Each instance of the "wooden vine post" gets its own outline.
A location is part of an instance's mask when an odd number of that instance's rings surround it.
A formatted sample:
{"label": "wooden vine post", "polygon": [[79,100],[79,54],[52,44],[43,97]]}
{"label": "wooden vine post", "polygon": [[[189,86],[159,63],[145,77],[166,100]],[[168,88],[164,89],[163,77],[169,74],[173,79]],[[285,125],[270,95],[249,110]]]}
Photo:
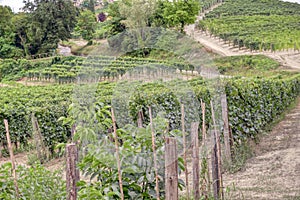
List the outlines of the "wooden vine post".
{"label": "wooden vine post", "polygon": [[223,121],[224,139],[225,157],[226,160],[230,165],[231,161],[231,149],[230,140],[231,142],[229,127],[228,112],[227,101],[226,94],[222,94],[221,97],[222,116]]}
{"label": "wooden vine post", "polygon": [[49,158],[49,151],[46,147],[43,141],[43,137],[39,127],[38,121],[35,116],[33,112],[31,117],[33,130],[33,135],[35,142],[36,150],[38,158],[41,164],[43,164],[45,160]]}
{"label": "wooden vine post", "polygon": [[17,177],[15,164],[15,160],[12,147],[10,137],[8,121],[5,118],[4,121],[6,131],[6,135],[8,147],[11,161],[12,167],[12,174],[13,174],[15,190],[17,199],[19,199],[19,190],[18,188]]}
{"label": "wooden vine post", "polygon": [[152,113],[152,109],[150,105],[149,108],[149,113],[150,123],[152,138],[152,146],[153,154],[154,164],[155,172],[156,188],[155,186],[157,200],[160,200],[159,190],[158,173],[157,159],[156,150],[156,146],[155,142],[156,140],[154,127]]}
{"label": "wooden vine post", "polygon": [[76,200],[77,198],[77,189],[76,185],[80,178],[79,175],[79,171],[77,168],[78,156],[78,152],[76,144],[72,143],[66,145],[66,172],[67,200]]}
{"label": "wooden vine post", "polygon": [[200,185],[199,174],[200,169],[199,166],[199,145],[198,134],[199,122],[192,122],[191,127],[192,148],[192,157],[193,175],[193,185],[194,199],[196,200],[200,199],[200,190],[199,183]]}
{"label": "wooden vine post", "polygon": [[182,127],[183,141],[183,145],[184,159],[184,163],[185,171],[184,169],[185,174],[185,178],[186,188],[187,192],[186,190],[186,199],[189,200],[189,182],[188,175],[187,160],[187,156],[186,141],[185,124],[185,115],[184,104],[181,104],[181,123]]}
{"label": "wooden vine post", "polygon": [[124,200],[124,196],[123,187],[122,179],[121,164],[120,158],[119,151],[118,139],[117,134],[116,121],[113,108],[111,108],[111,112],[113,125],[113,135],[115,143],[115,147],[117,160],[118,174],[119,184],[120,190],[121,200]]}
{"label": "wooden vine post", "polygon": [[206,198],[208,198],[208,194],[210,190],[210,179],[208,159],[207,150],[207,141],[206,124],[205,116],[206,108],[206,104],[201,100],[202,118],[202,149],[204,149],[202,162],[204,160],[205,160],[205,164],[202,164],[202,170],[204,166],[204,168],[206,168],[205,174],[203,178],[204,178],[202,182],[201,188],[202,194]]}
{"label": "wooden vine post", "polygon": [[221,161],[221,153],[220,138],[220,134],[216,126],[215,114],[213,104],[211,100],[211,109],[213,125],[212,141],[213,145],[212,154],[212,169],[213,185],[214,195],[215,199],[223,199],[223,190],[222,175],[221,168],[222,170]]}
{"label": "wooden vine post", "polygon": [[166,200],[178,200],[178,158],[177,153],[176,138],[166,137],[165,140],[165,184]]}
{"label": "wooden vine post", "polygon": [[137,123],[139,128],[142,128],[143,126],[143,113],[141,109],[139,112],[138,110],[138,116]]}

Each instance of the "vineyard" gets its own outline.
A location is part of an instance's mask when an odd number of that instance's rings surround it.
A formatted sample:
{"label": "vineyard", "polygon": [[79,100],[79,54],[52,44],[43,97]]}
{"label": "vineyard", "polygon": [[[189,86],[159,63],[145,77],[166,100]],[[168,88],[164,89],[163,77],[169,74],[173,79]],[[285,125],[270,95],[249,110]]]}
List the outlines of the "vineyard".
{"label": "vineyard", "polygon": [[230,1],[225,1],[225,3],[206,15],[205,20],[199,21],[198,28],[203,31],[208,31],[210,34],[218,36],[226,42],[228,42],[234,46],[242,47],[246,47],[252,51],[254,50],[265,51],[278,51],[290,49],[300,50],[300,28],[298,23],[300,19],[299,14],[300,7],[299,4],[295,4],[274,0],[276,1],[269,1],[265,2],[257,1],[251,1],[246,4],[242,0],[234,1],[228,0]]}
{"label": "vineyard", "polygon": [[74,83],[77,78],[83,77],[92,71],[99,77],[99,81],[106,80],[117,79],[128,71],[132,70],[134,67],[146,65],[163,65],[172,69],[185,70],[193,70],[193,66],[182,62],[177,62],[157,60],[153,59],[141,58],[121,57],[117,59],[111,56],[97,56],[99,57],[92,56],[85,58],[72,56],[70,57],[55,57],[50,61],[35,62],[33,64],[26,60],[6,60],[0,63],[0,79],[9,80],[17,80],[21,78],[26,78],[30,81],[40,81],[61,83]]}
{"label": "vineyard", "polygon": [[[0,59],[0,199],[36,199],[99,200],[128,199],[139,200],[158,199],[175,200],[252,199],[236,193],[236,187],[246,193],[258,193],[257,199],[281,199],[292,196],[298,198],[298,192],[291,194],[287,191],[276,190],[277,196],[258,196],[263,194],[259,181],[273,189],[269,183],[268,172],[276,169],[276,179],[286,173],[288,181],[295,181],[294,185],[288,184],[292,191],[298,189],[298,169],[300,158],[292,162],[288,159],[297,151],[299,107],[286,118],[293,119],[278,127],[280,133],[269,139],[267,149],[277,148],[286,150],[293,139],[289,153],[268,154],[265,160],[255,156],[256,162],[269,162],[263,175],[252,165],[251,187],[243,188],[250,176],[238,174],[247,172],[246,160],[253,154],[251,148],[256,148],[262,137],[300,100],[300,75],[298,71],[287,70],[286,66],[268,57],[255,52],[223,57],[215,54],[203,43],[199,45],[196,39],[178,33],[178,27],[167,25],[169,29],[150,27],[130,30],[130,26],[172,21],[171,16],[167,21],[151,7],[147,7],[145,21],[136,23],[127,13],[131,5],[120,2],[101,4],[101,26],[112,26],[110,32],[126,31],[95,44],[91,35],[84,48],[96,48],[87,56],[56,56],[33,60],[10,58]],[[283,2],[278,0],[201,0],[199,14],[196,23],[189,26],[193,32],[195,26],[213,38],[221,39],[233,46],[254,51],[274,51],[289,50],[300,51],[300,4]],[[185,11],[168,1],[162,2],[160,8],[165,16],[169,8],[182,18],[187,17]],[[22,40],[22,51],[39,51]],[[27,31],[17,29],[21,39]],[[234,185],[235,176],[244,178],[236,181],[241,185]],[[190,4],[183,0],[181,4],[189,8]],[[91,1],[84,6],[95,8]],[[181,21],[181,32],[187,22]],[[91,19],[96,13],[91,9]],[[288,156],[284,162],[278,160]],[[2,38],[0,25],[0,42]],[[77,25],[76,31],[82,28]],[[15,161],[21,157],[23,161]],[[284,169],[280,166],[290,166]]]}
{"label": "vineyard", "polygon": [[[0,120],[9,119],[11,139],[17,148],[28,144],[32,137],[31,115],[34,114],[38,121],[40,129],[44,139],[45,144],[54,156],[56,153],[55,148],[58,144],[67,142],[70,139],[72,126],[67,119],[72,118],[74,112],[73,108],[69,106],[71,103],[72,85],[67,84],[63,85],[37,86],[26,87],[24,86],[4,87],[0,87],[1,95],[1,104],[6,106],[1,107]],[[292,75],[294,76],[282,78],[281,76],[266,78],[236,78],[228,80],[223,80],[225,85],[225,91],[228,98],[229,119],[235,143],[246,140],[248,138],[256,138],[261,130],[277,116],[284,111],[287,106],[300,94],[300,75]],[[137,120],[138,108],[142,110],[145,123],[149,120],[149,114],[147,110],[147,105],[152,105],[154,114],[163,111],[166,113],[165,118],[170,124],[171,130],[177,130],[180,126],[180,103],[176,96],[176,91],[172,90],[172,85],[188,84],[195,94],[198,101],[202,100],[208,105],[211,100],[211,95],[208,82],[200,78],[197,78],[184,83],[186,81],[174,81],[168,84],[161,82],[141,84],[133,93],[131,102],[129,106],[129,118],[125,118],[120,124],[126,124]],[[103,119],[103,114],[109,112],[112,98],[117,98],[112,94],[116,87],[116,83],[103,82],[98,84],[96,94],[97,99],[93,106],[96,110],[95,114],[97,119]],[[95,173],[95,175],[103,178],[108,175],[107,166],[117,175],[117,169],[102,162],[100,158],[92,153],[91,155],[84,158],[81,164],[81,169],[88,174]],[[97,184],[93,184],[89,186],[82,182],[82,194],[92,192],[97,198],[107,195],[105,188],[110,192],[112,189],[110,184],[114,181],[109,179],[101,183],[107,185],[101,187]],[[128,139],[133,130],[132,128],[128,130],[125,128],[119,137],[128,140],[133,145],[139,145],[138,141],[145,144],[150,142],[152,137],[148,138],[140,132],[134,134],[142,134],[140,138],[136,136],[136,140],[132,141]],[[6,141],[5,134],[1,134],[2,155],[6,155]],[[135,181],[140,178],[138,173],[135,178],[124,170],[123,176],[130,178],[126,181]],[[207,116],[206,123],[207,127],[211,126],[211,113],[208,106],[206,115]],[[90,162],[98,163],[101,167],[98,172],[95,167],[88,167],[91,163]],[[129,146],[124,146],[124,156],[128,154]],[[0,129],[1,133],[5,133],[4,124],[0,124]],[[111,120],[108,124],[103,124],[104,130],[110,127]],[[2,194],[8,194],[10,191],[1,189]],[[107,146],[107,141],[105,147],[100,155],[105,154]],[[197,118],[202,119],[201,113],[199,110]],[[140,194],[137,184],[135,192]],[[37,168],[42,174],[44,169]],[[101,128],[101,135],[106,133]],[[93,193],[93,191],[99,190],[101,192]],[[154,180],[148,177],[147,181]],[[82,138],[79,140],[83,141],[86,139]],[[118,195],[115,192],[111,195]],[[156,134],[160,134],[158,130]],[[147,148],[151,148],[150,144]],[[162,122],[161,119],[156,119]],[[20,168],[21,171],[25,169]]]}
{"label": "vineyard", "polygon": [[[63,125],[59,118],[68,116],[68,108],[71,102],[72,85],[51,85],[49,86],[37,86],[27,87],[23,86],[5,87],[0,88],[1,94],[0,103],[5,106],[1,108],[0,119],[8,119],[10,122],[12,141],[15,143],[27,144],[28,140],[32,135],[31,118],[32,113],[37,117],[46,143],[52,151],[57,143],[66,142],[71,133],[70,127]],[[238,78],[231,80],[226,80],[225,82],[229,105],[229,113],[231,125],[235,138],[255,137],[258,132],[277,115],[283,111],[286,106],[296,98],[299,93],[299,75],[283,78],[281,75],[277,77],[265,78]],[[127,122],[135,121],[137,112],[136,108],[146,108],[147,106],[142,102],[148,102],[167,112],[168,120],[177,119],[176,113],[178,113],[179,106],[178,102],[175,98],[174,93],[165,86],[158,83],[143,86],[135,92],[130,110],[131,115]],[[106,105],[110,105],[115,83],[102,82],[98,84],[97,95],[97,103],[103,103]],[[210,100],[209,90],[203,80],[199,79],[194,79],[188,82],[197,96],[198,100],[203,99],[208,105]],[[5,134],[1,134],[1,140],[3,146],[5,143]],[[6,132],[2,123],[0,126],[1,133]],[[179,124],[175,120],[172,124]],[[160,107],[160,102],[164,102]],[[167,105],[172,105],[168,109]],[[144,116],[148,116],[145,111]],[[146,96],[148,100],[144,99]]]}

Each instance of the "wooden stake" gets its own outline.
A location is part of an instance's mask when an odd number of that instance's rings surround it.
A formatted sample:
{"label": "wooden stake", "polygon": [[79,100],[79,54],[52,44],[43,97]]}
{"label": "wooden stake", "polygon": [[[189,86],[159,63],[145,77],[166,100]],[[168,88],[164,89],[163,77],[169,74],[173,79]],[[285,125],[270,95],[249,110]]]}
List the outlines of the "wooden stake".
{"label": "wooden stake", "polygon": [[10,137],[8,121],[5,118],[4,121],[6,132],[6,134],[8,146],[9,151],[10,155],[10,157],[12,165],[12,172],[14,180],[15,190],[17,199],[19,199],[19,192],[17,180],[17,176],[15,166],[15,161],[12,147]]}
{"label": "wooden stake", "polygon": [[206,111],[205,106],[205,102],[204,104],[201,98],[202,117],[202,145],[204,145],[205,147],[206,143],[206,139],[207,139],[206,133],[206,129],[205,114],[205,109]]}
{"label": "wooden stake", "polygon": [[212,172],[212,182],[214,199],[219,199],[219,192],[220,188],[219,187],[218,170],[217,153],[216,140],[214,132],[213,131],[211,135],[213,146],[211,154],[211,158]]}
{"label": "wooden stake", "polygon": [[34,142],[35,140],[36,151],[40,164],[42,164],[43,160],[42,155],[40,149],[41,151],[41,144],[39,135],[38,131],[39,131],[38,123],[33,113],[32,114],[31,118],[33,131]]}
{"label": "wooden stake", "polygon": [[211,102],[211,108],[212,116],[214,131],[214,141],[216,145],[216,158],[217,162],[218,178],[218,198],[224,199],[223,198],[223,186],[222,177],[221,168],[222,170],[221,161],[221,152],[220,139],[220,135],[218,129],[217,131],[215,116],[214,109],[212,101]]}
{"label": "wooden stake", "polygon": [[226,160],[230,165],[231,161],[231,151],[229,129],[228,111],[227,102],[226,94],[222,94],[221,97],[222,115],[223,122],[224,124],[223,128],[224,132],[224,140],[225,154],[225,158]]}
{"label": "wooden stake", "polygon": [[139,112],[138,110],[138,118],[137,123],[139,128],[142,128],[143,126],[143,113],[141,109]]}
{"label": "wooden stake", "polygon": [[44,141],[44,139],[40,130],[38,122],[33,113],[32,115],[32,120],[33,128],[35,136],[36,147],[37,151],[41,164],[43,164],[44,161],[49,159],[50,154],[49,149],[45,146]]}
{"label": "wooden stake", "polygon": [[193,152],[192,158],[193,174],[193,186],[194,198],[195,200],[199,200],[200,199],[199,174],[199,149],[198,132],[199,122],[192,122],[191,127],[191,133]]}
{"label": "wooden stake", "polygon": [[165,186],[166,196],[166,200],[178,200],[178,162],[177,151],[176,142],[175,138],[166,137],[165,142]]}
{"label": "wooden stake", "polygon": [[111,108],[111,110],[113,126],[114,132],[113,130],[113,135],[115,143],[115,147],[117,160],[118,174],[120,190],[121,196],[121,200],[124,200],[123,186],[122,181],[122,179],[121,166],[119,152],[118,140],[117,133],[116,122],[113,108]]}
{"label": "wooden stake", "polygon": [[67,194],[67,200],[76,200],[77,198],[77,189],[76,185],[79,180],[79,171],[76,166],[78,161],[78,153],[77,149],[76,144],[72,143],[66,145],[66,174]]}
{"label": "wooden stake", "polygon": [[151,106],[149,106],[149,112],[150,122],[152,138],[152,145],[153,155],[154,163],[155,173],[156,185],[155,190],[156,188],[156,195],[158,200],[160,200],[159,190],[158,173],[157,159],[156,152],[156,147],[155,140],[156,142],[155,136],[155,132],[153,123],[152,112]]}
{"label": "wooden stake", "polygon": [[205,174],[205,179],[202,184],[201,187],[202,191],[202,195],[204,195],[207,197],[209,192],[210,192],[210,172],[207,151],[207,144],[206,139],[207,141],[206,124],[205,115],[206,109],[206,105],[201,99],[202,117],[202,146],[204,150],[204,154],[203,156],[207,163],[207,170]]}
{"label": "wooden stake", "polygon": [[186,181],[185,179],[186,187],[186,199],[189,200],[189,185],[188,176],[187,159],[187,155],[186,142],[185,125],[185,117],[184,104],[181,104],[181,123],[182,127],[183,141],[183,145],[184,159],[185,175]]}

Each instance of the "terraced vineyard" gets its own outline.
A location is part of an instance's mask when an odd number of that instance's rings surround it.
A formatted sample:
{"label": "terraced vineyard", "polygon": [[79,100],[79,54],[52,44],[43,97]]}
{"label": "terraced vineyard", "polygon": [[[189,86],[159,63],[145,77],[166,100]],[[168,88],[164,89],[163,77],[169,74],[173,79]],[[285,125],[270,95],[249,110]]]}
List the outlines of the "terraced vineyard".
{"label": "terraced vineyard", "polygon": [[[5,75],[7,79],[12,79],[26,77],[30,81],[44,81],[62,83],[71,83],[75,81],[77,77],[83,77],[87,76],[91,72],[96,73],[100,80],[116,79],[120,76],[122,76],[128,71],[138,66],[149,65],[160,65],[169,68],[181,70],[194,70],[193,66],[187,63],[166,61],[153,59],[141,58],[121,57],[117,59],[114,57],[105,56],[91,57],[86,58],[78,57],[71,56],[62,58],[58,57],[54,58],[50,61],[46,62],[38,62],[32,65],[32,64],[26,61],[24,62],[27,67],[22,70],[17,68],[14,70],[6,71],[6,67],[7,68],[14,65],[13,63],[20,65],[14,61],[7,61],[3,63],[1,69]],[[14,75],[10,76],[11,73],[14,73]],[[17,71],[19,74],[15,74]]]}
{"label": "terraced vineyard", "polygon": [[291,49],[300,50],[300,27],[299,23],[300,17],[300,5],[295,3],[283,2],[278,0],[266,1],[259,1],[253,0],[246,3],[242,0],[228,0],[223,4],[206,15],[204,20],[199,22],[198,27],[200,30],[207,31],[211,34],[215,35],[232,44],[239,47],[246,47],[252,50],[277,51]]}

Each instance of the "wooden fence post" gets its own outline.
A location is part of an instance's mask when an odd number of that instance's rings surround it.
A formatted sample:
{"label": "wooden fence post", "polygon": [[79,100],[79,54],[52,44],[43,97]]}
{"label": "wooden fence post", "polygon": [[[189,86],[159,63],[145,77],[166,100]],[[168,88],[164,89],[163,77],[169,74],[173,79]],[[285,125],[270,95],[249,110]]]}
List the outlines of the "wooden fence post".
{"label": "wooden fence post", "polygon": [[193,176],[193,186],[194,198],[195,200],[199,200],[200,198],[200,189],[199,170],[200,172],[199,165],[199,147],[198,132],[199,122],[192,122],[191,127],[191,135],[193,152],[192,155]]}
{"label": "wooden fence post", "polygon": [[176,142],[175,138],[166,137],[165,140],[165,186],[166,196],[166,200],[178,200],[178,164],[177,149]]}
{"label": "wooden fence post", "polygon": [[119,152],[119,147],[117,133],[116,121],[113,108],[111,108],[111,112],[113,125],[113,134],[115,145],[117,163],[118,171],[118,175],[120,190],[121,200],[124,200],[123,186],[122,179],[121,164]]}
{"label": "wooden fence post", "polygon": [[186,191],[187,189],[186,194],[186,196],[187,200],[189,200],[189,182],[188,175],[187,160],[187,156],[186,141],[185,124],[185,115],[184,104],[181,104],[181,123],[182,127],[183,141],[183,147],[184,159],[185,175]]}
{"label": "wooden fence post", "polygon": [[77,198],[77,189],[76,184],[80,177],[79,176],[79,171],[76,166],[78,161],[78,153],[76,144],[72,143],[66,145],[66,172],[67,196],[67,200],[76,200]]}
{"label": "wooden fence post", "polygon": [[139,110],[138,112],[138,116],[137,123],[139,128],[143,128],[143,114],[142,110]]}
{"label": "wooden fence post", "polygon": [[211,108],[213,125],[212,144],[213,142],[212,158],[212,162],[213,170],[212,168],[214,190],[214,194],[216,199],[223,199],[223,188],[222,177],[221,168],[222,170],[221,161],[221,153],[220,138],[220,134],[217,128],[213,104],[211,100]]}
{"label": "wooden fence post", "polygon": [[152,138],[152,146],[153,154],[154,164],[155,172],[156,188],[155,186],[156,192],[156,196],[157,200],[160,200],[159,189],[158,171],[157,161],[156,146],[156,142],[155,144],[156,139],[154,125],[153,123],[152,110],[151,106],[149,106],[149,113],[150,123]]}
{"label": "wooden fence post", "polygon": [[231,162],[231,149],[230,140],[229,125],[228,114],[228,110],[226,94],[222,94],[221,97],[222,115],[223,122],[224,138],[225,156],[226,161],[230,164]]}
{"label": "wooden fence post", "polygon": [[205,196],[206,200],[208,197],[209,192],[210,194],[210,169],[208,161],[207,148],[207,141],[206,124],[205,115],[206,109],[206,105],[201,99],[202,117],[202,149],[204,149],[203,153],[203,157],[201,162],[203,162],[203,158],[205,161],[205,163],[202,163],[200,166],[205,168],[201,170],[207,170],[204,172],[205,174],[203,177],[201,188],[202,196]]}
{"label": "wooden fence post", "polygon": [[4,121],[6,132],[7,141],[10,157],[12,165],[12,170],[14,181],[16,196],[18,200],[19,198],[19,191],[17,181],[17,176],[15,166],[15,160],[12,147],[10,137],[8,121],[5,118]]}

